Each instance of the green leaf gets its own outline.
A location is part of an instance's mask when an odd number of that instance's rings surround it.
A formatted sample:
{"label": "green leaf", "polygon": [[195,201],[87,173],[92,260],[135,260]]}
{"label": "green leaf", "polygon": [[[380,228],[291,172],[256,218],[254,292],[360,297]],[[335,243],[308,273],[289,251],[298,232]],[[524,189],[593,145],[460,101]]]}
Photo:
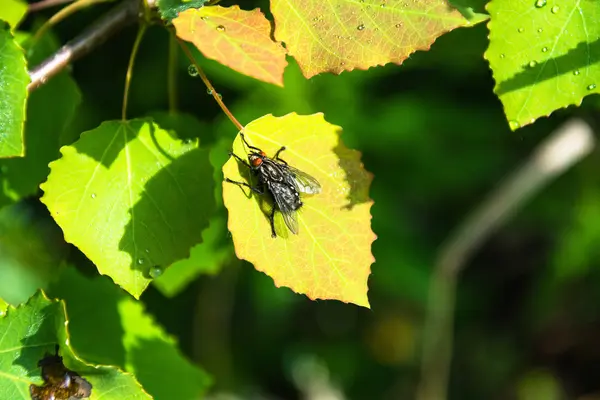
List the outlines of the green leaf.
{"label": "green leaf", "polygon": [[0,300],[0,316],[2,316],[4,315],[6,310],[8,307],[8,303],[6,303],[1,297]]}
{"label": "green leaf", "polygon": [[[165,295],[171,297],[176,295],[201,274],[216,274],[226,262],[233,258],[233,248],[228,236],[225,211],[221,201],[221,184],[222,178],[221,167],[227,159],[231,144],[230,139],[223,139],[211,146],[209,158],[214,170],[213,180],[219,183],[214,187],[215,199],[218,207],[210,218],[209,225],[202,233],[202,242],[193,247],[188,258],[176,262],[166,269],[163,274],[153,281],[154,285]],[[152,112],[151,116],[162,127],[173,131],[181,139],[199,138],[202,143],[208,143],[212,138],[207,135],[210,131],[193,116],[181,113]]]}
{"label": "green leaf", "polygon": [[169,21],[177,17],[179,13],[189,9],[196,9],[200,8],[210,1],[208,0],[158,0],[158,8],[162,18]]}
{"label": "green leaf", "polygon": [[29,389],[30,384],[39,385],[43,382],[40,375],[40,370],[37,366],[38,361],[48,354],[54,354],[55,345],[59,344],[59,352],[66,367],[80,375],[92,385],[92,395],[90,399],[116,400],[129,399],[152,399],[141,388],[132,376],[114,367],[102,366],[87,364],[77,356],[69,345],[70,339],[67,329],[67,321],[63,302],[57,301],[50,301],[40,291],[26,303],[17,308],[9,307],[5,316],[0,319],[0,332],[3,333],[0,340],[0,398],[15,400],[30,400]]}
{"label": "green leaf", "polygon": [[25,57],[23,51],[15,41],[7,25],[0,20],[0,137],[0,158],[9,157],[24,156],[23,135],[27,97],[27,86],[30,82]]}
{"label": "green leaf", "polygon": [[0,20],[6,21],[11,27],[14,30],[21,21],[27,12],[27,3],[21,0],[2,0],[2,5],[0,8]]}
{"label": "green leaf", "polygon": [[49,282],[57,276],[62,262],[68,251],[67,245],[64,243],[61,232],[42,205],[36,202],[20,202],[0,209],[0,278],[0,297],[14,305],[24,302],[40,288],[46,288]]}
{"label": "green leaf", "polygon": [[[25,126],[25,141],[26,153],[24,158],[0,159],[0,206],[11,203],[25,197],[34,195],[38,192],[39,184],[44,181],[49,173],[48,162],[59,158],[60,137],[70,122],[81,100],[81,96],[76,84],[66,70],[55,76],[44,85],[35,90],[29,97],[27,111],[27,122]],[[55,36],[46,34],[32,46],[27,40],[24,45],[30,48],[28,52],[30,64],[36,65],[58,48],[59,44]]]}
{"label": "green leaf", "polygon": [[580,105],[585,96],[600,92],[600,1],[540,0],[523,1],[519,0],[493,0],[487,6],[491,18],[488,24],[490,44],[484,56],[489,62],[496,82],[495,91],[503,104],[506,116],[512,129],[534,122],[537,118],[548,115],[558,109],[572,105]]}
{"label": "green leaf", "polygon": [[71,344],[74,349],[87,360],[119,366],[134,374],[144,388],[155,400],[186,399],[200,398],[210,384],[211,379],[205,372],[185,359],[178,349],[176,341],[165,332],[145,311],[141,303],[132,299],[103,277],[87,278],[78,273],[73,267],[62,273],[61,279],[51,288],[50,294],[65,299],[68,314],[75,317],[68,323],[72,335]]}
{"label": "green leaf", "polygon": [[183,142],[147,120],[106,121],[96,129],[83,133],[78,141],[61,149],[62,158],[50,164],[51,171],[47,181],[41,186],[44,192],[42,199],[65,234],[65,239],[79,248],[97,267],[100,273],[108,275],[137,299],[147,286],[155,270],[162,270],[175,261],[188,256],[190,248],[201,240],[201,233],[208,224],[208,217],[214,209],[212,169],[208,160],[208,152],[199,148],[196,142]]}

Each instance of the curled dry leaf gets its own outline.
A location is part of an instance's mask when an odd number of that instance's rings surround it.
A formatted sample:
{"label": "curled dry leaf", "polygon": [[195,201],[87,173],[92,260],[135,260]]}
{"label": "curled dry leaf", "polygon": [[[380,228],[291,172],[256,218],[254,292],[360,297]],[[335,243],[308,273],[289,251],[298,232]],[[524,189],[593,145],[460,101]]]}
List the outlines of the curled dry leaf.
{"label": "curled dry leaf", "polygon": [[284,42],[290,54],[295,57],[305,76],[310,77],[323,72],[339,73],[355,69],[364,69],[393,62],[399,65],[412,53],[418,50],[427,50],[437,37],[458,27],[471,24],[445,0],[422,0],[409,2],[397,0],[364,0],[358,1],[336,0],[325,1],[319,0],[271,0],[271,8],[276,25],[275,35],[276,39]]}
{"label": "curled dry leaf", "polygon": [[[271,157],[282,145],[287,148],[280,156],[291,165],[311,175],[319,181],[322,187],[321,193],[303,198],[304,204],[298,213],[299,235],[292,235],[285,227],[279,212],[276,216],[277,238],[272,238],[266,211],[270,205],[264,203],[267,196],[250,195],[248,191],[228,182],[223,182],[223,200],[229,212],[228,227],[231,232],[237,256],[254,264],[256,269],[265,273],[273,278],[277,286],[285,286],[312,299],[335,299],[368,307],[367,282],[371,265],[374,261],[370,246],[377,236],[372,232],[370,209],[373,201],[368,198],[368,189],[373,177],[361,166],[359,153],[344,147],[339,138],[340,128],[327,122],[322,113],[302,117],[294,113],[281,117],[267,115],[252,122],[244,128],[245,137],[250,144],[263,150]],[[246,167],[231,157],[223,167],[224,176],[233,180],[246,181],[251,178]],[[246,159],[247,151],[239,135],[234,142],[234,153]]]}
{"label": "curled dry leaf", "polygon": [[237,6],[230,7],[206,6],[199,9],[190,9],[181,13],[173,21],[179,38],[193,43],[204,56],[217,61],[241,73],[266,82],[283,86],[283,75],[287,62],[285,58],[286,52],[281,43],[271,40],[271,25],[259,9],[248,11],[242,10]]}

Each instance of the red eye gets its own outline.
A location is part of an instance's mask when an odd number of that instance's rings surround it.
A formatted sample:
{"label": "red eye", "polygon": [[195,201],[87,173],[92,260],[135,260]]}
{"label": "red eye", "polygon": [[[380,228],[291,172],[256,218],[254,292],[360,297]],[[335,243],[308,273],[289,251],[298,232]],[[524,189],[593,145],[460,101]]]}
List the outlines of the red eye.
{"label": "red eye", "polygon": [[257,157],[251,161],[252,165],[252,166],[257,167],[261,165],[264,159]]}

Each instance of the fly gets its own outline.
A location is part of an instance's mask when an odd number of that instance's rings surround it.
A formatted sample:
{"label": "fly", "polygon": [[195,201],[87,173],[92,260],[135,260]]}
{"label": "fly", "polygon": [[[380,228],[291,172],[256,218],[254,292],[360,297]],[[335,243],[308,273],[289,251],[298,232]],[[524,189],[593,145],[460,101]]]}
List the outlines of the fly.
{"label": "fly", "polygon": [[321,187],[318,181],[313,177],[291,166],[278,156],[287,148],[283,145],[275,154],[273,158],[268,157],[264,151],[248,144],[243,133],[239,133],[243,141],[250,150],[247,162],[232,152],[229,154],[249,168],[258,179],[258,184],[254,186],[244,182],[240,182],[225,178],[227,182],[248,187],[254,192],[261,195],[269,193],[273,199],[274,203],[269,215],[269,220],[271,227],[272,237],[276,237],[274,222],[275,211],[279,209],[288,228],[293,234],[298,234],[298,226],[297,211],[304,205],[299,194],[317,194],[321,192]]}

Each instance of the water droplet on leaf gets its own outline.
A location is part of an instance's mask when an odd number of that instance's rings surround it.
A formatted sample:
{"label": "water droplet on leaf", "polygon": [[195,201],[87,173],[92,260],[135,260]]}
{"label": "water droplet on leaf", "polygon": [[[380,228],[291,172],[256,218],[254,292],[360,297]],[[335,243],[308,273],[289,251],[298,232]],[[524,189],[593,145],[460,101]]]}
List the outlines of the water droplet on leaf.
{"label": "water droplet on leaf", "polygon": [[547,47],[543,47],[542,50],[542,52],[547,52],[548,50],[548,48]]}
{"label": "water droplet on leaf", "polygon": [[401,28],[402,26],[402,24],[400,23],[398,23],[396,24],[395,25],[396,28]]}
{"label": "water droplet on leaf", "polygon": [[145,260],[143,258],[139,258],[137,261],[138,264],[140,265],[144,264]]}
{"label": "water droplet on leaf", "polygon": [[520,126],[520,125],[517,121],[511,120],[509,121],[509,125],[511,129],[511,130],[515,130],[519,128]]}
{"label": "water droplet on leaf", "polygon": [[529,67],[532,68],[536,67],[537,66],[537,62],[535,61],[530,61],[528,64]]}
{"label": "water droplet on leaf", "polygon": [[500,58],[505,58],[505,54],[500,54]]}
{"label": "water droplet on leaf", "polygon": [[221,32],[225,32],[226,30],[225,26],[221,25],[218,25],[216,28],[217,31]]}
{"label": "water droplet on leaf", "polygon": [[596,84],[591,84],[587,86],[587,89],[590,90],[594,90],[596,88]]}
{"label": "water droplet on leaf", "polygon": [[537,32],[539,33],[543,32],[543,28],[538,28]]}
{"label": "water droplet on leaf", "polygon": [[536,0],[535,5],[536,8],[540,8],[544,7],[547,3],[547,0]]}
{"label": "water droplet on leaf", "polygon": [[357,28],[357,30],[361,31],[365,29],[365,28],[364,24],[360,24]]}
{"label": "water droplet on leaf", "polygon": [[581,73],[580,72],[579,70],[575,70],[574,72],[573,70],[573,74],[576,76],[577,76]]}
{"label": "water droplet on leaf", "polygon": [[519,33],[523,33],[524,32],[524,28],[523,27],[519,27],[518,30]]}
{"label": "water droplet on leaf", "polygon": [[149,269],[149,276],[154,279],[158,278],[159,277],[163,274],[164,270],[159,266],[155,266]]}
{"label": "water droplet on leaf", "polygon": [[192,65],[188,66],[188,74],[193,77],[197,76],[198,75],[198,71],[195,65]]}
{"label": "water droplet on leaf", "polygon": [[96,194],[94,193],[92,193],[91,196],[92,199],[95,199],[96,198]]}
{"label": "water droplet on leaf", "polygon": [[558,13],[558,12],[560,9],[560,7],[558,6],[554,6],[551,8],[551,12],[554,14]]}

